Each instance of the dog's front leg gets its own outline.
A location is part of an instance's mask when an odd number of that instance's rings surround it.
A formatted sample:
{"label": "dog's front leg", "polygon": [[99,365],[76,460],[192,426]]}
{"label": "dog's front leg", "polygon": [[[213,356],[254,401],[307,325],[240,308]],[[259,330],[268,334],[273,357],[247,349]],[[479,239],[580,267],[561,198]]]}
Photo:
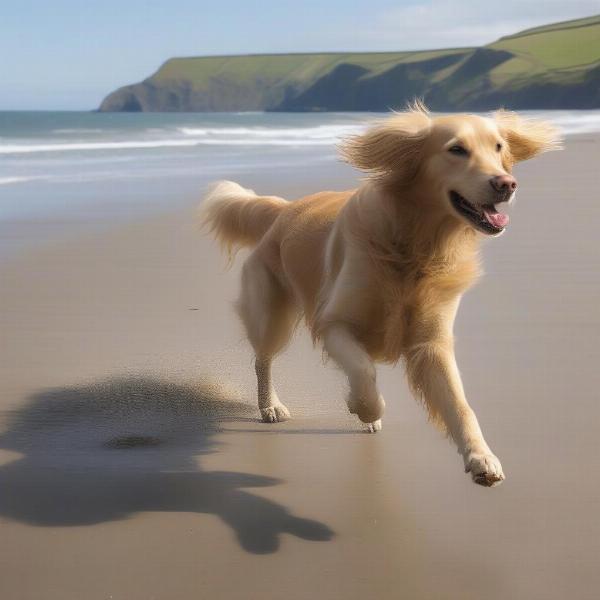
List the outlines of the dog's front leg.
{"label": "dog's front leg", "polygon": [[462,383],[455,359],[452,340],[447,338],[429,340],[411,347],[407,353],[407,371],[411,385],[423,398],[433,417],[441,419],[462,455],[466,471],[471,473],[473,480],[480,485],[491,486],[498,483],[504,479],[501,463],[491,451],[484,438],[476,417],[465,397]]}
{"label": "dog's front leg", "polygon": [[385,403],[377,388],[376,381],[376,369],[370,357],[345,324],[333,324],[328,327],[323,334],[324,347],[329,356],[342,368],[347,375],[350,387],[350,391],[347,402],[350,412],[358,415],[359,419],[368,424],[371,432],[379,431],[381,427],[381,418],[383,414]]}

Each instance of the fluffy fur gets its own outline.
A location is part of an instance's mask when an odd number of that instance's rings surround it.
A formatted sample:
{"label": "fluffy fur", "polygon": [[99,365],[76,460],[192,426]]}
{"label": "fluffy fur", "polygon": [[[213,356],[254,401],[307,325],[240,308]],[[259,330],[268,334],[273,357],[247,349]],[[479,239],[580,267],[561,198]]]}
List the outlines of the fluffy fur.
{"label": "fluffy fur", "polygon": [[241,295],[236,306],[255,352],[259,407],[264,421],[273,422],[289,418],[289,412],[277,397],[271,378],[271,360],[285,347],[302,316],[316,341],[347,374],[349,383],[348,407],[373,431],[379,431],[385,403],[377,387],[375,363],[404,361],[410,386],[423,401],[431,417],[455,442],[475,482],[490,486],[505,478],[499,461],[486,444],[476,418],[466,400],[454,356],[452,328],[461,296],[478,276],[478,245],[484,234],[499,235],[506,220],[495,207],[513,199],[516,182],[510,174],[513,164],[558,146],[557,132],[547,123],[525,120],[511,112],[499,111],[489,119],[473,115],[431,116],[423,105],[416,104],[349,139],[340,147],[344,159],[369,174],[359,188],[342,192],[322,192],[291,202],[272,196],[259,196],[231,182],[220,182],[210,192],[202,208],[204,222],[229,251],[245,245],[254,248],[243,266]]}

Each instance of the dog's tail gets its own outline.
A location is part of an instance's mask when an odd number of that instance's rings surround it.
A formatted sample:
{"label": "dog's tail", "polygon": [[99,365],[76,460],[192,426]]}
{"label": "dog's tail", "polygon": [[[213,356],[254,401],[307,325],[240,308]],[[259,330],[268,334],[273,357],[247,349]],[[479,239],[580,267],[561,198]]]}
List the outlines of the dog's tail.
{"label": "dog's tail", "polygon": [[212,185],[200,207],[199,213],[201,225],[209,230],[230,254],[239,247],[256,245],[288,204],[286,200],[273,196],[257,196],[254,191],[242,187],[235,182],[227,181],[221,181]]}

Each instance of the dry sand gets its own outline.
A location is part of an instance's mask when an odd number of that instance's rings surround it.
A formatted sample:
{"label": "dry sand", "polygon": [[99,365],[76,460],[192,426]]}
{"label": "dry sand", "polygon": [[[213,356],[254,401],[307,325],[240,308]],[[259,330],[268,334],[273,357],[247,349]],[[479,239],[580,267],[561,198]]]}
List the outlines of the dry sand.
{"label": "dry sand", "polygon": [[[178,214],[34,249],[0,265],[0,420],[0,597],[7,600],[70,599],[313,599],[596,599],[600,582],[599,371],[600,300],[598,170],[600,137],[568,139],[567,149],[518,168],[521,190],[508,234],[485,244],[486,277],[465,297],[456,326],[458,356],[467,391],[490,444],[502,461],[508,478],[500,488],[486,489],[471,484],[453,447],[427,424],[424,412],[408,394],[401,367],[381,369],[380,380],[389,407],[382,434],[368,435],[344,410],[342,376],[322,361],[302,332],[275,366],[280,395],[296,417],[286,424],[268,425],[257,422],[250,353],[230,305],[236,295],[238,266],[226,272],[213,244],[195,233],[190,214]],[[307,183],[298,194],[332,185],[330,180]],[[276,178],[258,188],[267,194],[280,192]]]}

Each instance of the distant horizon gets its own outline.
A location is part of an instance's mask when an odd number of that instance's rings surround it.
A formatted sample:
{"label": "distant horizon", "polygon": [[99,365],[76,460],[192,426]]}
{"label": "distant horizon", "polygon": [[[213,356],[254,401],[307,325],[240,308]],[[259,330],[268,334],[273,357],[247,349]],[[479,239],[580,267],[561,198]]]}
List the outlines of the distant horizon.
{"label": "distant horizon", "polygon": [[475,0],[413,0],[360,2],[350,11],[342,0],[334,0],[325,6],[316,0],[308,0],[300,15],[292,3],[268,2],[259,11],[237,0],[231,0],[208,10],[200,8],[194,0],[174,0],[170,5],[160,3],[150,6],[143,0],[132,0],[125,6],[115,0],[107,0],[103,5],[84,7],[74,0],[57,0],[50,6],[39,0],[26,1],[3,9],[4,34],[0,42],[0,51],[14,60],[4,65],[0,85],[0,111],[95,111],[106,94],[120,87],[146,79],[166,62],[175,58],[210,58],[244,56],[345,54],[397,54],[480,47],[505,37],[541,26],[597,16],[597,0],[576,0],[570,3],[548,0],[543,6],[535,0],[506,0],[503,13],[490,21],[487,8]]}

